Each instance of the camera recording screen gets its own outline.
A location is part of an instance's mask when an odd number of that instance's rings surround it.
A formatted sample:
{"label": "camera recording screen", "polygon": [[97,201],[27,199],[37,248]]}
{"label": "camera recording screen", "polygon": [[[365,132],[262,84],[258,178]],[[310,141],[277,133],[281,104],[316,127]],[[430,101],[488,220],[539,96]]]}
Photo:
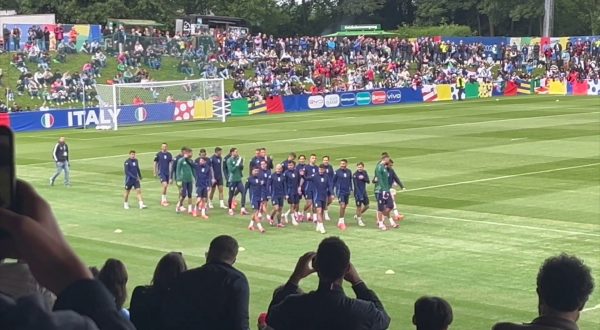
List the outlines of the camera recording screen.
{"label": "camera recording screen", "polygon": [[4,208],[8,208],[10,206],[11,200],[10,202],[12,191],[12,165],[13,159],[12,150],[10,142],[10,137],[5,135],[0,135],[0,207]]}

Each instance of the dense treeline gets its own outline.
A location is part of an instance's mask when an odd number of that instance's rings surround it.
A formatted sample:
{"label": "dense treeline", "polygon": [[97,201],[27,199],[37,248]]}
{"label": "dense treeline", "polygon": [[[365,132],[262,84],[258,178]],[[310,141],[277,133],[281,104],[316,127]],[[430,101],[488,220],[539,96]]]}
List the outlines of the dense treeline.
{"label": "dense treeline", "polygon": [[[474,35],[488,35],[535,36],[541,33],[544,12],[543,8],[544,0],[271,0],[69,0],[3,0],[0,9],[15,9],[20,13],[56,13],[58,21],[70,23],[104,23],[107,17],[120,18],[138,18],[153,19],[173,26],[175,18],[185,13],[213,13],[217,15],[243,17],[252,27],[264,32],[277,35],[316,34],[337,30],[340,24],[379,23],[386,29],[394,29],[403,25],[416,25],[421,26],[447,24],[467,25]],[[556,0],[554,35],[587,35],[600,33],[600,0]]]}

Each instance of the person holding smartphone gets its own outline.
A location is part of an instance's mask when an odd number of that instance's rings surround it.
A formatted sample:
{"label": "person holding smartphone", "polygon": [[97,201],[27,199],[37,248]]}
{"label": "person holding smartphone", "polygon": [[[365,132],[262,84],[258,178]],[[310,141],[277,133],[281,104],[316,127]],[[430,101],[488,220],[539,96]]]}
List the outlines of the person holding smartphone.
{"label": "person holding smartphone", "polygon": [[60,137],[53,150],[53,158],[55,162],[56,166],[56,171],[54,175],[50,179],[50,185],[53,186],[57,177],[64,171],[64,182],[65,186],[70,186],[70,177],[69,152],[69,148],[65,141],[65,137]]}

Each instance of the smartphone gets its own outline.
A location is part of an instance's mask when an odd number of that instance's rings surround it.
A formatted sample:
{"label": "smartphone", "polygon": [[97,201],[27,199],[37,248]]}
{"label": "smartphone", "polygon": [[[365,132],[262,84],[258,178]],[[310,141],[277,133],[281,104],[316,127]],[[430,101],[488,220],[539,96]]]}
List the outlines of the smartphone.
{"label": "smartphone", "polygon": [[12,130],[9,128],[4,126],[0,126],[0,208],[15,209],[15,192],[16,186],[14,152],[14,136]]}

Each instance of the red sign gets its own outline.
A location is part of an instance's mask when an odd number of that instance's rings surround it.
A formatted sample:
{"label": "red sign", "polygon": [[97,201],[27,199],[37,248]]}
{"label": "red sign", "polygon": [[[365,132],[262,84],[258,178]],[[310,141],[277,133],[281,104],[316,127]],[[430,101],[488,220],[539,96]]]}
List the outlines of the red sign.
{"label": "red sign", "polygon": [[385,91],[374,91],[370,94],[372,94],[372,104],[385,104],[386,102],[386,95]]}

